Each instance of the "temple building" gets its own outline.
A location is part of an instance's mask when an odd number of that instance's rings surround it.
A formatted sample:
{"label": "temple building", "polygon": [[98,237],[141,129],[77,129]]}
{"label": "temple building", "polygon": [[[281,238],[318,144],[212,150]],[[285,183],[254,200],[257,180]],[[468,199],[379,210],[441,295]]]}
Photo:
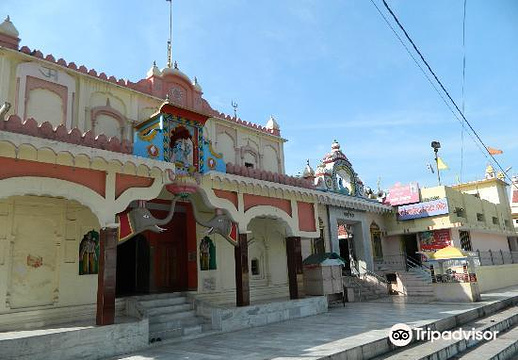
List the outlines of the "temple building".
{"label": "temple building", "polygon": [[[96,319],[99,325],[112,324],[116,316],[128,311],[127,299],[140,295],[178,292],[192,294],[200,301],[245,306],[255,302],[281,298],[294,299],[300,297],[301,243],[320,237],[317,204],[320,196],[311,182],[284,174],[284,140],[277,121],[272,117],[262,126],[226,115],[212,108],[204,98],[200,84],[182,72],[176,63],[160,70],[154,63],[144,78],[136,82],[120,79],[19,45],[19,34],[8,17],[0,26],[0,150],[0,329],[28,328],[67,320]],[[167,337],[167,327],[161,323],[148,331],[158,338]]]}
{"label": "temple building", "polygon": [[[494,249],[503,249],[514,234],[505,191],[505,183],[495,177],[478,183],[428,189],[409,188],[410,200],[395,202],[395,192],[373,191],[363,183],[337,140],[314,170],[308,161],[301,176],[288,176],[285,171],[284,140],[279,122],[271,115],[262,126],[222,113],[208,104],[198,79],[187,76],[173,60],[161,69],[154,63],[143,78],[133,83],[21,45],[18,32],[8,16],[0,25],[0,332],[33,329],[67,322],[96,324],[96,346],[88,345],[90,328],[85,327],[81,342],[56,340],[76,355],[82,348],[97,349],[96,357],[106,357],[147,346],[149,342],[199,334],[209,330],[229,331],[325,312],[328,305],[326,297],[305,297],[303,260],[315,254],[336,253],[344,262],[344,286],[348,301],[362,300],[369,294],[388,296],[392,274],[407,272],[406,259],[418,256],[421,233],[448,231],[454,244],[465,248],[467,231],[473,251],[490,241]],[[451,206],[424,218],[414,219],[408,206],[437,201],[447,198]],[[38,351],[30,339],[8,349],[14,351]],[[117,347],[109,345],[117,338]]]}

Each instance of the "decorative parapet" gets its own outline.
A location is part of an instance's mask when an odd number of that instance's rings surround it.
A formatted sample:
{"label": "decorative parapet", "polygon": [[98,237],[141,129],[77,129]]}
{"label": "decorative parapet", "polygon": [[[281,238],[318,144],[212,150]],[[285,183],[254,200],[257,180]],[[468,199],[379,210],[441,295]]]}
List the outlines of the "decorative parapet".
{"label": "decorative parapet", "polygon": [[132,154],[133,146],[131,142],[125,139],[121,141],[115,137],[108,138],[103,134],[96,136],[90,130],[83,134],[78,128],[74,128],[69,131],[66,126],[62,124],[55,128],[48,122],[44,122],[40,126],[32,117],[23,122],[17,115],[12,115],[6,120],[0,120],[0,131],[4,131],[21,134],[78,145],[126,154]]}
{"label": "decorative parapet", "polygon": [[[40,51],[35,49],[31,50],[27,45],[20,48],[19,52],[60,66],[98,79],[112,83],[116,85],[140,92],[152,96],[156,96],[153,92],[153,83],[151,79],[142,79],[135,83],[126,79],[119,78],[118,79],[113,76],[109,76],[103,72],[98,73],[95,69],[89,69],[83,65],[78,66],[73,62],[68,63],[62,58],[57,59],[51,54],[45,55]],[[266,133],[275,136],[280,136],[280,129],[269,129],[263,126],[242,120],[239,118],[233,117],[213,109],[205,99],[202,99],[202,111],[213,117],[236,123],[254,130]]]}
{"label": "decorative parapet", "polygon": [[314,189],[314,185],[309,181],[305,179],[272,172],[259,169],[248,168],[244,166],[235,165],[231,163],[226,163],[226,169],[227,173],[247,177],[253,178],[259,180],[268,181],[281,184],[310,189]]}
{"label": "decorative parapet", "polygon": [[238,117],[233,117],[227,114],[225,114],[216,110],[211,110],[211,116],[221,119],[239,124],[250,128],[254,130],[260,131],[271,135],[280,137],[280,130],[275,128],[271,129],[265,127],[260,125],[242,120]]}

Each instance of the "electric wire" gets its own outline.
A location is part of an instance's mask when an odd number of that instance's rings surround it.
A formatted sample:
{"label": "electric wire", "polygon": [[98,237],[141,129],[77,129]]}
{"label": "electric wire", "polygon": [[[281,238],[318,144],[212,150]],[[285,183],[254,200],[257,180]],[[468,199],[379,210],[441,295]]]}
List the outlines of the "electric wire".
{"label": "electric wire", "polygon": [[396,23],[419,56],[419,57],[447,97],[453,105],[462,118],[464,122],[469,128],[480,144],[484,147],[485,151],[483,150],[485,157],[489,159],[487,155],[488,155],[501,171],[504,177],[508,179],[512,185],[512,180],[504,169],[496,159],[489,151],[487,147],[479,135],[467,119],[464,114],[458,106],[438,77],[432,69],[412,39],[395,14],[389,6],[385,0],[382,0],[383,3],[388,12],[389,12]]}
{"label": "electric wire", "polygon": [[[421,71],[430,84],[450,111],[463,127],[464,125],[463,120],[459,116],[430,77],[425,70],[412,53],[408,47],[378,6],[375,4],[374,0],[370,0],[381,16],[405,49],[416,65]],[[480,145],[476,140],[471,133],[467,132],[469,136],[470,136],[474,143],[485,156],[489,161],[489,159]]]}

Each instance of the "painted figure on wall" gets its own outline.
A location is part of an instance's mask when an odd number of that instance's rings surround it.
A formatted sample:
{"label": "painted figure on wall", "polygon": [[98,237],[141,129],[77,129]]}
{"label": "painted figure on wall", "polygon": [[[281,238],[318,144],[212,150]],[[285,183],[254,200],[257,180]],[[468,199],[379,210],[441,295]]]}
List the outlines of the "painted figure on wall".
{"label": "painted figure on wall", "polygon": [[98,274],[99,244],[99,233],[93,230],[86,233],[80,243],[79,252],[79,275],[94,274]]}
{"label": "painted figure on wall", "polygon": [[192,141],[189,139],[180,139],[175,142],[173,147],[173,151],[175,163],[181,163],[184,167],[188,168],[188,167],[192,166],[193,161],[192,160]]}
{"label": "painted figure on wall", "polygon": [[196,145],[193,140],[193,135],[189,129],[185,126],[179,125],[171,131],[170,142],[172,156],[172,160],[176,165],[178,170],[186,171],[190,173],[194,171],[194,151]]}
{"label": "painted figure on wall", "polygon": [[216,258],[215,247],[211,239],[206,236],[201,240],[200,245],[200,270],[216,270]]}

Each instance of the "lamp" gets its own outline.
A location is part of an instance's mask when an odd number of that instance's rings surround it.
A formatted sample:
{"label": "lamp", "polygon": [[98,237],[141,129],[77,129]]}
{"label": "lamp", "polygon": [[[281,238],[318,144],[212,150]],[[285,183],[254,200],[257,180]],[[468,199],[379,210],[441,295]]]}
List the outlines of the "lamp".
{"label": "lamp", "polygon": [[440,172],[440,170],[438,164],[438,151],[441,147],[441,145],[439,141],[432,141],[431,143],[431,147],[433,148],[435,155],[435,159],[437,171],[438,181],[439,186],[441,185]]}

